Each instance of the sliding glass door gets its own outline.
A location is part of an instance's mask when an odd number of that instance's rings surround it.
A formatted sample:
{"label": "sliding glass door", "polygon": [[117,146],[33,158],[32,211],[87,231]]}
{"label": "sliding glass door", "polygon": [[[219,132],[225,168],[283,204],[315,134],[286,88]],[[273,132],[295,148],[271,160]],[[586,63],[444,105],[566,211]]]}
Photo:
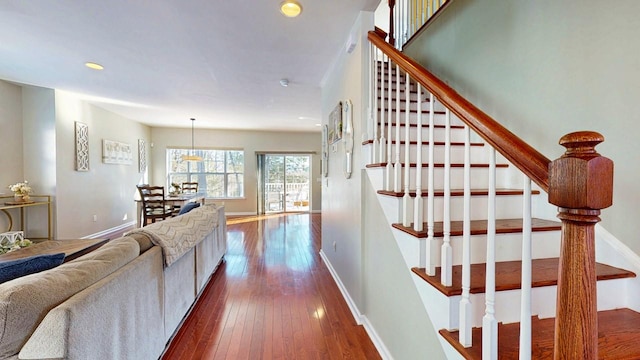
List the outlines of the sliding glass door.
{"label": "sliding glass door", "polygon": [[295,212],[308,212],[310,209],[310,179],[311,159],[310,155],[302,155],[260,154],[258,162],[260,168],[259,171],[261,179],[261,188],[258,192],[262,198],[260,200],[262,213]]}

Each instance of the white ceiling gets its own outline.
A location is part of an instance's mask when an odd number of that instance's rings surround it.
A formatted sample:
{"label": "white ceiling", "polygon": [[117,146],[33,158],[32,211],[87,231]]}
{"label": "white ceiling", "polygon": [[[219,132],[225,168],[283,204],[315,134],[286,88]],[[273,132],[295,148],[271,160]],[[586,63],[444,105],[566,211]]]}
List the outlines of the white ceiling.
{"label": "white ceiling", "polygon": [[[315,124],[321,122],[320,83],[348,39],[350,30],[360,10],[374,11],[379,0],[299,0],[305,10],[298,18],[285,18],[279,11],[280,0],[146,0],[1,0],[0,5],[0,79],[83,94],[92,103],[129,118],[153,126],[190,127],[190,117],[196,117],[196,128],[259,129],[317,131]],[[90,70],[83,65],[87,60],[105,65],[104,71]],[[282,88],[279,81],[287,77],[291,85]]]}

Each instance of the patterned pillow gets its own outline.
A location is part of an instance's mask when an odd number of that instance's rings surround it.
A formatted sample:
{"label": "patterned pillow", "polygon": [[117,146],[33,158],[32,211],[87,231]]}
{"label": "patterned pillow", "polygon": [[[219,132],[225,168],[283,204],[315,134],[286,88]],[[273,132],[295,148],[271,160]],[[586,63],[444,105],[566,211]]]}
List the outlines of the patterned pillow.
{"label": "patterned pillow", "polygon": [[200,203],[198,202],[189,202],[182,207],[178,215],[181,215],[187,213],[192,210],[200,206]]}
{"label": "patterned pillow", "polygon": [[21,259],[4,262],[0,262],[0,283],[8,281],[27,275],[36,273],[53,268],[59,265],[64,261],[65,255],[64,253],[59,253],[55,254],[34,256]]}

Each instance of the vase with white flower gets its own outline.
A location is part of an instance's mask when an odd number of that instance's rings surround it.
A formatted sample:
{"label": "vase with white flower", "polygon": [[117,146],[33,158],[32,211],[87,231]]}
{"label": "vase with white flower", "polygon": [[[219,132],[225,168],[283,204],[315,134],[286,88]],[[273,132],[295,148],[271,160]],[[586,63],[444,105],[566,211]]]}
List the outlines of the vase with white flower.
{"label": "vase with white flower", "polygon": [[20,202],[26,202],[30,201],[30,195],[33,189],[29,185],[27,180],[9,186],[9,189],[14,193],[14,197],[15,201]]}

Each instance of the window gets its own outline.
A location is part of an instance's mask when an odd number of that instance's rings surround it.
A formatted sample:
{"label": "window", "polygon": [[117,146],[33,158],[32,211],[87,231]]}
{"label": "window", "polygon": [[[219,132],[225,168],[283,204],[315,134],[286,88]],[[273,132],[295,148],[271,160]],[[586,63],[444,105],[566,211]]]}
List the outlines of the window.
{"label": "window", "polygon": [[171,149],[167,150],[168,186],[172,183],[193,182],[199,182],[198,191],[205,194],[206,198],[240,198],[244,197],[244,151],[237,150],[196,149],[192,154],[203,157],[202,162],[183,161],[181,156],[186,155],[193,151],[186,149]]}

